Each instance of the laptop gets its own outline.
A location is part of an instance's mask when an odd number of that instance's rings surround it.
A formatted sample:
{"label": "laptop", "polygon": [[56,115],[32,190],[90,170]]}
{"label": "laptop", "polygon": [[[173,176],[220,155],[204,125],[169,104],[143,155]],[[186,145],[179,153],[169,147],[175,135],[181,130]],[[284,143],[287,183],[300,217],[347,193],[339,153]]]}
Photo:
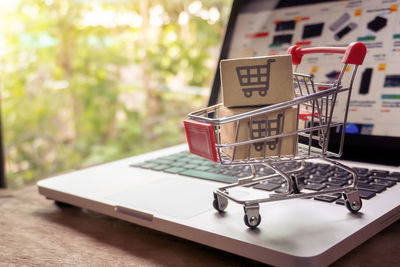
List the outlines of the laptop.
{"label": "laptop", "polygon": [[[397,6],[383,1],[311,1],[265,0],[234,0],[219,59],[253,56],[283,54],[290,45],[297,44],[304,46],[344,46],[354,41],[363,41],[368,49],[367,56],[355,79],[344,146],[344,154],[340,161],[356,170],[359,175],[358,189],[362,200],[362,209],[354,214],[347,210],[340,194],[291,199],[260,204],[260,213],[263,219],[255,230],[247,227],[243,220],[243,206],[230,201],[224,212],[218,212],[213,207],[213,192],[219,187],[235,182],[249,173],[249,166],[222,166],[189,153],[186,144],[176,146],[133,157],[48,178],[38,182],[39,193],[50,199],[90,210],[265,263],[280,266],[320,266],[332,263],[400,218],[400,163],[396,153],[400,148],[399,98],[400,76],[396,72],[400,64],[399,39],[400,28],[395,25]],[[313,160],[306,163],[305,189],[313,192],[334,186],[344,186],[349,178],[336,176],[334,167]],[[309,57],[305,62],[304,72],[312,73],[317,79],[328,80],[335,76],[337,60],[330,62],[327,55]],[[238,187],[229,192],[238,199],[261,197],[284,187],[285,181],[274,179],[258,187]],[[210,106],[220,102],[220,77],[217,69],[209,101]],[[340,129],[331,132],[331,140],[336,140],[340,133]]]}

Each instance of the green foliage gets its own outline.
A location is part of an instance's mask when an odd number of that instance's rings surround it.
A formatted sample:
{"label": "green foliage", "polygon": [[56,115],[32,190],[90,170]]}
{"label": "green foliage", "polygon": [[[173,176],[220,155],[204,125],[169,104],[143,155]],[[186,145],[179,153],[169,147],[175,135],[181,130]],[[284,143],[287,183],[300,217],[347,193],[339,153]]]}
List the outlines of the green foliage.
{"label": "green foliage", "polygon": [[[165,1],[123,1],[119,4],[100,4],[90,1],[67,1],[21,0],[16,10],[1,14],[7,25],[3,32],[7,50],[1,57],[0,68],[2,80],[2,111],[7,173],[10,186],[16,186],[78,167],[109,161],[184,142],[182,120],[189,111],[205,106],[206,100],[204,96],[193,94],[187,86],[208,87],[211,83],[218,50],[231,2],[230,0],[202,1],[204,11],[216,6],[222,17],[213,25],[198,16],[191,14],[187,25],[178,24],[179,13],[188,9],[189,2],[181,0]],[[132,27],[128,25],[114,25],[110,27],[98,25],[83,25],[86,12],[95,11],[132,12],[143,17],[142,27]],[[148,23],[151,11],[157,5],[163,5],[163,14],[170,20],[156,27]]]}

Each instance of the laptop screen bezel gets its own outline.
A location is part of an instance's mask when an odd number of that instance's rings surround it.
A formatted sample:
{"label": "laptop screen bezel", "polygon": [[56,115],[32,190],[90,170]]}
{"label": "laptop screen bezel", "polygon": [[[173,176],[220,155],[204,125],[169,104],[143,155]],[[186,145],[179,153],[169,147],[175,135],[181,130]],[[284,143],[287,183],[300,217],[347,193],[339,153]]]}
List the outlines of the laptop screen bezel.
{"label": "laptop screen bezel", "polygon": [[[342,159],[355,161],[359,161],[371,163],[392,165],[396,166],[400,166],[400,157],[395,156],[400,150],[400,137],[365,135],[360,135],[346,134]],[[241,8],[246,1],[244,0],[234,0],[232,6],[231,11],[222,44],[220,54],[219,60],[228,58],[229,51],[232,40],[237,17],[240,13]],[[217,66],[213,82],[210,96],[208,106],[214,105],[218,103],[220,91],[220,74],[219,63]],[[335,151],[339,145],[340,133],[333,130],[331,132],[330,145]]]}

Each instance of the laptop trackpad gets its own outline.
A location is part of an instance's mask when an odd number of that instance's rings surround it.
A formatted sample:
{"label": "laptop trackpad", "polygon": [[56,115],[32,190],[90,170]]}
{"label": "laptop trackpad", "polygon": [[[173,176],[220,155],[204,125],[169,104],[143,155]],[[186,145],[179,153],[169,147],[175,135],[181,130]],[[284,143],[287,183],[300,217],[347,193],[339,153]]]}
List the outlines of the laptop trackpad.
{"label": "laptop trackpad", "polygon": [[143,185],[122,191],[122,192],[106,197],[119,205],[156,215],[165,215],[181,219],[187,219],[212,209],[213,192],[218,186],[215,184],[208,184],[199,182],[192,179],[185,180],[181,179],[167,178],[169,179],[162,179]]}

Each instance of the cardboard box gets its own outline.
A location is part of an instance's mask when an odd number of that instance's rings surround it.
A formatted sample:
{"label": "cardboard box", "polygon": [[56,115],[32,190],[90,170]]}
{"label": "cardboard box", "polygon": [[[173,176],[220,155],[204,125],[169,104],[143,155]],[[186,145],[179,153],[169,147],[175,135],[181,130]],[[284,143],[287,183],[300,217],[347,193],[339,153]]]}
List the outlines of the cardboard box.
{"label": "cardboard box", "polygon": [[[250,118],[241,119],[239,125],[237,121],[221,125],[221,144],[229,144],[253,139],[261,137],[277,135],[279,133],[287,133],[296,131],[297,112],[297,108],[289,108],[284,110],[256,116],[251,119],[251,128],[250,125]],[[235,153],[234,160],[254,158],[259,158],[270,157],[279,155],[284,156],[297,155],[297,143],[298,141],[297,134],[285,137],[272,139],[265,142],[263,141],[248,145],[244,145],[224,148],[223,152],[227,155],[232,158]],[[232,108],[222,107],[219,111],[219,117],[226,117],[254,110],[254,108]],[[269,126],[266,131],[266,125]]]}
{"label": "cardboard box", "polygon": [[220,65],[221,84],[222,88],[224,106],[229,107],[240,107],[262,105],[274,104],[290,100],[294,98],[293,85],[293,80],[291,55],[281,55],[279,56],[269,56],[245,58],[221,60]]}

